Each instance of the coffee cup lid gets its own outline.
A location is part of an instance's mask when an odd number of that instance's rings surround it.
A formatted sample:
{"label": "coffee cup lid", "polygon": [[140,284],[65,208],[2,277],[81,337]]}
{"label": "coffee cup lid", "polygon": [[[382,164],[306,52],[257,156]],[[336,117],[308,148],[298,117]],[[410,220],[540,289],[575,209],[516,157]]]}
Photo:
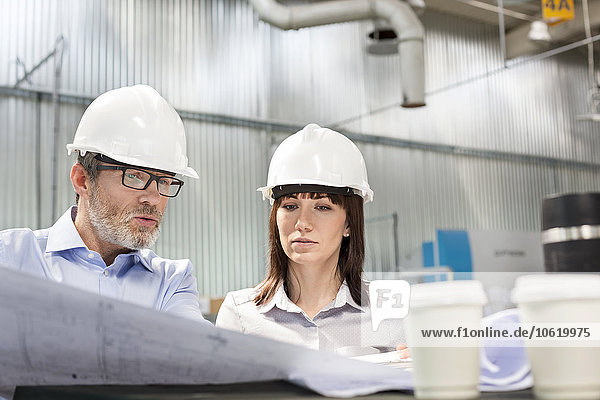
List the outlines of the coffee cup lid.
{"label": "coffee cup lid", "polygon": [[461,280],[457,281],[449,281],[415,284],[411,286],[410,307],[413,308],[452,305],[483,305],[487,303],[487,298],[481,282],[473,280]]}
{"label": "coffee cup lid", "polygon": [[600,276],[591,274],[538,274],[536,275],[527,275],[518,277],[515,282],[515,287],[512,292],[511,297],[512,302],[516,304],[522,303],[572,299],[579,299],[600,298]]}

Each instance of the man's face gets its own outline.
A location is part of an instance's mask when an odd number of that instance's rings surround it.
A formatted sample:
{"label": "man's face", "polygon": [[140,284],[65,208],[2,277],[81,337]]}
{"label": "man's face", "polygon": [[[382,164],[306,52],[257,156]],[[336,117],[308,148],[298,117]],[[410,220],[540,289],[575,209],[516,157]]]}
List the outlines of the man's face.
{"label": "man's face", "polygon": [[138,250],[152,246],[159,236],[162,217],[166,208],[168,198],[160,195],[157,189],[156,181],[152,182],[146,190],[135,190],[122,185],[122,172],[118,170],[104,170],[99,172],[98,176],[92,187],[89,203],[89,217],[92,225],[95,229],[99,238],[103,241],[134,250]]}

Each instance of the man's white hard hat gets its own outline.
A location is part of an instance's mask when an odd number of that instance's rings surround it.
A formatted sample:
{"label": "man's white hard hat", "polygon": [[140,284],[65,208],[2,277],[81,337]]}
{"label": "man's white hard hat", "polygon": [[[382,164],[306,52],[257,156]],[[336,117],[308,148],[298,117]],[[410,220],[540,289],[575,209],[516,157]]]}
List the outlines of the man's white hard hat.
{"label": "man's white hard hat", "polygon": [[136,85],[108,91],[96,98],[88,107],[82,117],[74,137],[73,143],[67,145],[68,153],[78,150],[83,155],[87,152],[100,153],[122,163],[179,174],[198,179],[198,173],[188,165],[188,159],[186,153],[186,137],[182,120],[174,109],[156,90],[146,85]]}
{"label": "man's white hard hat", "polygon": [[263,195],[263,199],[268,199],[272,202],[283,194],[299,192],[317,192],[344,194],[352,193],[360,195],[366,203],[373,200],[373,193],[368,182],[366,166],[361,152],[352,141],[343,135],[330,129],[323,128],[315,124],[309,124],[301,130],[285,139],[277,148],[271,160],[268,173],[267,185],[258,189]]}

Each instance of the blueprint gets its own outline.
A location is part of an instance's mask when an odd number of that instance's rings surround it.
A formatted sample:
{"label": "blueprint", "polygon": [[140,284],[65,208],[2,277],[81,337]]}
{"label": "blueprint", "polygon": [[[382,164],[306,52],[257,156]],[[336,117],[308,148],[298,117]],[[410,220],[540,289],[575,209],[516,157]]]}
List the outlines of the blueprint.
{"label": "blueprint", "polygon": [[392,389],[409,389],[413,386],[410,372],[350,359],[327,352],[320,352],[258,337],[219,329],[209,325],[85,292],[59,283],[41,279],[0,267],[0,387],[23,385],[139,384],[189,384],[228,383],[285,379],[328,396],[348,397]]}

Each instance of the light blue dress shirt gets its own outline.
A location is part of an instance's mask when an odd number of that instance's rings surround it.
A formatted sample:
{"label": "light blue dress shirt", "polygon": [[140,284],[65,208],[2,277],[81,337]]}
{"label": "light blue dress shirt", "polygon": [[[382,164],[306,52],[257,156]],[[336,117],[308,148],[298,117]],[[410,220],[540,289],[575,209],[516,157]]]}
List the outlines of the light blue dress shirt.
{"label": "light blue dress shirt", "polygon": [[74,221],[78,208],[73,206],[50,228],[35,231],[25,228],[0,231],[0,266],[11,268],[35,276],[58,282],[104,296],[150,308],[209,323],[203,318],[199,308],[197,282],[193,275],[193,266],[189,260],[170,260],[159,257],[149,249],[140,250],[118,255],[111,265],[106,266],[100,254],[88,249],[75,228]]}

